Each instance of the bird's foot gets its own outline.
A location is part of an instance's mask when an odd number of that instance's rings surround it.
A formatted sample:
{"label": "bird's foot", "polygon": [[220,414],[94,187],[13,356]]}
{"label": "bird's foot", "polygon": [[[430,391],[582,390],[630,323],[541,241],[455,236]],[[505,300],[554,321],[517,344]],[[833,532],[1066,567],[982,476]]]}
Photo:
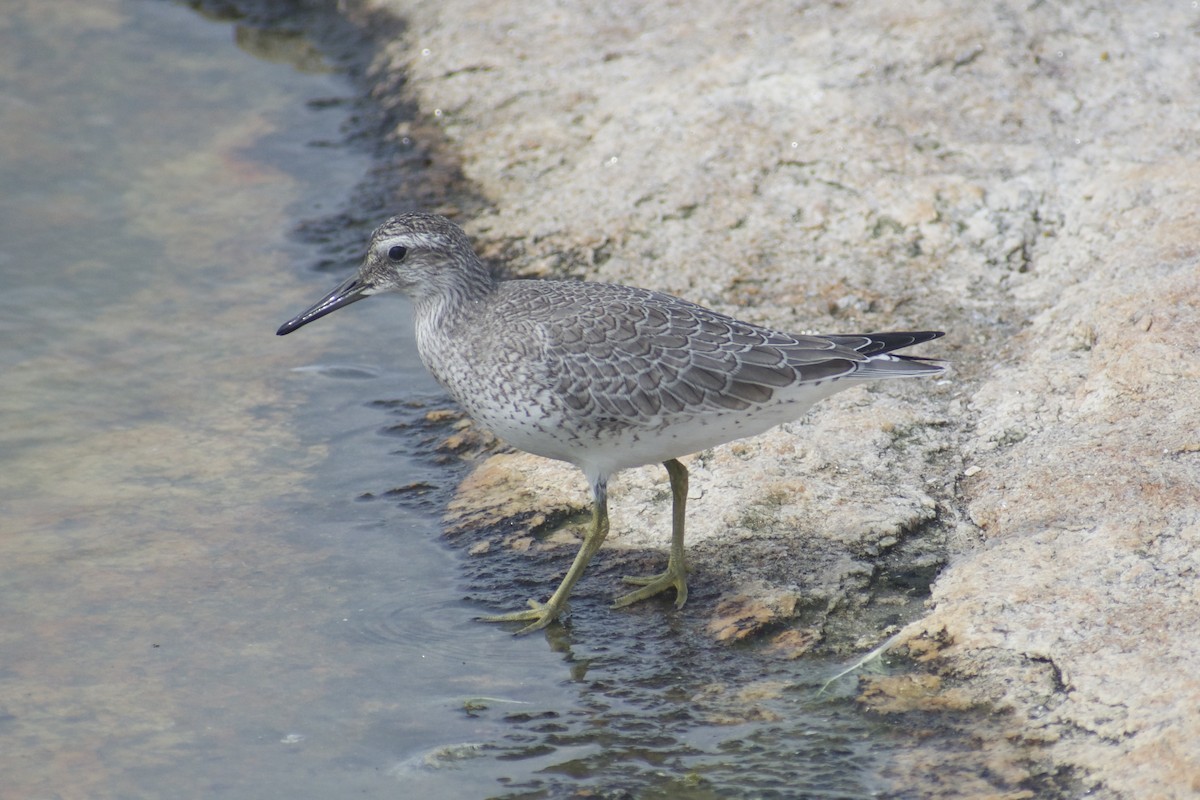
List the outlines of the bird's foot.
{"label": "bird's foot", "polygon": [[530,624],[516,631],[514,635],[520,635],[544,628],[557,619],[562,609],[549,603],[543,603],[532,599],[528,601],[529,609],[510,613],[477,617],[478,620],[488,622],[530,622]]}
{"label": "bird's foot", "polygon": [[651,597],[671,588],[676,590],[675,608],[682,608],[686,602],[688,592],[686,582],[687,569],[675,562],[669,562],[668,567],[664,572],[655,575],[642,577],[624,577],[623,580],[627,583],[644,587],[618,597],[613,604],[613,608],[621,608]]}

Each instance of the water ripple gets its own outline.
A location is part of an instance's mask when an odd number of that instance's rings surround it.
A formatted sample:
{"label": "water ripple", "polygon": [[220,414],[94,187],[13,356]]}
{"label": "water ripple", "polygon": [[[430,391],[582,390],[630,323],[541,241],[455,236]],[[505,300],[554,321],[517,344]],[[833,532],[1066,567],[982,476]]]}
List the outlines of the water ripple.
{"label": "water ripple", "polygon": [[477,662],[480,657],[480,630],[494,631],[497,645],[488,651],[488,671],[493,673],[507,664],[520,664],[528,660],[528,654],[508,632],[499,627],[491,628],[476,620],[477,609],[458,599],[447,599],[444,588],[438,587],[428,591],[405,592],[403,596],[375,607],[361,609],[347,621],[352,639],[373,644],[402,646],[407,649],[419,648],[419,657],[432,665],[452,662],[456,664]]}
{"label": "water ripple", "polygon": [[302,373],[312,373],[333,379],[362,380],[379,378],[382,372],[379,368],[371,366],[348,364],[314,364],[294,368],[290,371]]}

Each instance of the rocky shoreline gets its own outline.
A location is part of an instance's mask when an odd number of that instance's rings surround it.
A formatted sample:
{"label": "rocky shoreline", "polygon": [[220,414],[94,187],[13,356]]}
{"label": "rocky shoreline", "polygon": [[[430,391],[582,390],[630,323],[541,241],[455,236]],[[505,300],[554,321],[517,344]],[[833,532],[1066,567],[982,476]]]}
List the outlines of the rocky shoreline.
{"label": "rocky shoreline", "polygon": [[[462,222],[486,254],[524,275],[568,275],[656,288],[774,327],[828,331],[945,328],[949,336],[922,351],[954,363],[950,380],[851,390],[823,403],[802,422],[694,457],[689,536],[692,556],[720,592],[688,609],[713,616],[712,635],[745,636],[797,619],[794,647],[870,648],[894,632],[917,665],[910,679],[868,682],[861,701],[884,714],[977,711],[953,722],[973,745],[956,754],[918,746],[892,776],[898,789],[928,796],[1036,796],[1025,787],[1048,774],[1093,797],[1190,797],[1200,790],[1200,596],[1196,588],[1200,555],[1200,190],[1195,113],[1200,15],[1190,4],[1066,6],[931,2],[914,7],[730,3],[565,5],[544,0],[507,7],[473,0],[370,0],[353,15],[389,12],[405,21],[404,34],[381,47],[372,70],[384,92],[400,85],[421,116],[391,132],[400,139],[436,130],[487,207]],[[477,523],[520,514],[496,486],[516,486],[529,511],[586,507],[584,482],[566,465],[507,454],[488,461],[454,506]],[[623,474],[612,486],[613,548],[666,548],[669,507],[660,468]],[[943,561],[924,609],[880,590],[883,577],[932,575]],[[833,632],[849,618],[873,623],[877,639],[865,643]],[[879,607],[902,609],[891,629]]]}

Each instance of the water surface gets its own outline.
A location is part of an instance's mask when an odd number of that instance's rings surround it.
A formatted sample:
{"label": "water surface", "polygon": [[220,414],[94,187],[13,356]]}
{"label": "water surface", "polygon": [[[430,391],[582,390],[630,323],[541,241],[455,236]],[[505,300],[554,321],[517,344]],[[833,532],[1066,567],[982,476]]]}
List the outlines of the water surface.
{"label": "water surface", "polygon": [[[432,513],[355,498],[414,481],[450,482],[454,476],[393,455],[397,440],[379,435],[395,415],[363,398],[411,392],[419,402],[443,402],[410,349],[402,306],[385,304],[286,341],[273,336],[278,323],[323,291],[330,278],[310,269],[325,255],[295,232],[299,223],[342,213],[371,164],[369,155],[341,145],[353,86],[338,75],[282,63],[239,50],[235,26],[204,19],[181,5],[144,0],[9,3],[0,25],[0,281],[0,372],[0,513],[4,519],[0,550],[0,772],[13,796],[343,795],[352,787],[394,790],[392,768],[439,746],[479,738],[481,725],[461,712],[464,698],[487,693],[519,700],[530,678],[561,679],[558,655],[475,623],[456,583],[456,556],[441,545]],[[388,329],[388,348],[376,345],[380,329]]]}

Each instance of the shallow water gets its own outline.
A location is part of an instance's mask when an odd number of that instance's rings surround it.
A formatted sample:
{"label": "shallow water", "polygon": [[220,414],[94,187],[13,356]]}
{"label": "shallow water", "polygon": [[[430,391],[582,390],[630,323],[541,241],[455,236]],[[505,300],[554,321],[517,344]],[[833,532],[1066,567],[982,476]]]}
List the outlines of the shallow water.
{"label": "shallow water", "polygon": [[[266,38],[155,0],[14,0],[0,19],[0,338],[0,519],[0,771],[6,796],[340,796],[554,797],[585,790],[611,797],[862,797],[874,793],[889,733],[842,701],[815,695],[830,664],[774,660],[751,648],[716,647],[687,614],[653,602],[625,614],[608,611],[585,577],[573,627],[521,638],[471,619],[486,608],[464,597],[521,605],[535,567],[502,563],[474,575],[439,536],[437,513],[458,472],[428,452],[429,433],[394,436],[398,424],[420,432],[424,411],[448,404],[416,359],[403,302],[371,301],[280,340],[274,328],[330,288],[338,275],[315,269],[330,253],[296,231],[307,221],[357,217],[355,188],[372,166],[370,155],[343,144],[354,88],[302,40]],[[543,567],[556,581],[570,554]]]}

